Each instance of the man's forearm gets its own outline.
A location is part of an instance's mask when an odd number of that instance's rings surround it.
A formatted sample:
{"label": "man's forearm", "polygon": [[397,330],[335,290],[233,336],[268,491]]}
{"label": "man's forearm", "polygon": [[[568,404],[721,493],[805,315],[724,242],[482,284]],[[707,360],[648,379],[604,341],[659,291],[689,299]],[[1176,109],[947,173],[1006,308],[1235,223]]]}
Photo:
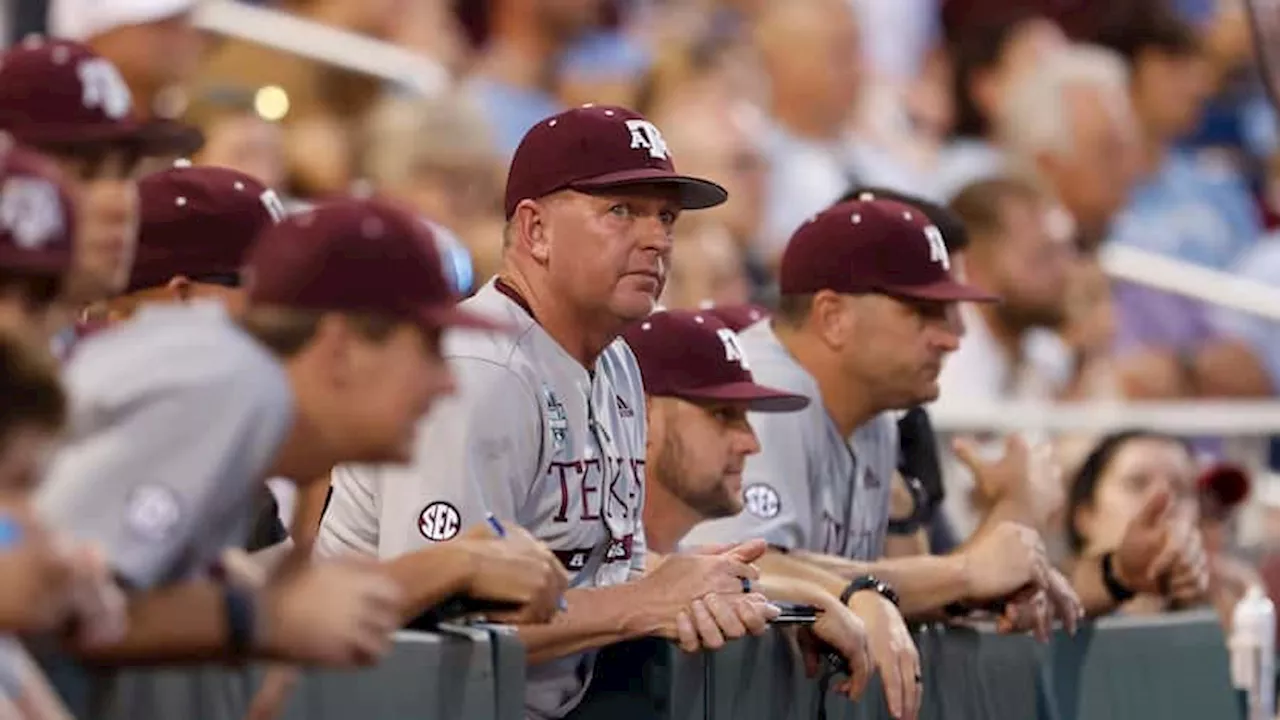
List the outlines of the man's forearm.
{"label": "man's forearm", "polygon": [[72,643],[68,650],[85,662],[109,665],[202,663],[234,659],[230,649],[223,588],[211,582],[196,581],[136,595],[130,598],[128,628],[126,635],[121,641],[108,645],[85,646]]}
{"label": "man's forearm", "polygon": [[633,582],[609,587],[572,589],[564,593],[567,609],[558,614],[549,624],[518,626],[519,637],[525,647],[529,664],[536,664],[616,643],[659,634],[664,625],[664,619],[658,617],[639,600],[637,584]]}
{"label": "man's forearm", "polygon": [[[871,563],[797,551],[788,556],[770,552],[762,562],[776,557],[793,558],[796,562],[812,565],[835,577],[840,587],[833,591],[838,595],[849,581],[858,575],[872,574],[893,586],[899,596],[901,613],[908,618],[917,618],[935,613],[948,605],[966,599],[966,571],[963,555],[955,554],[942,556],[928,555],[883,559]],[[818,583],[830,589],[832,580]]]}
{"label": "man's forearm", "polygon": [[382,567],[390,577],[399,584],[404,594],[403,615],[405,621],[411,620],[428,609],[465,590],[469,573],[466,553],[458,552],[448,542],[424,548],[383,563]]}

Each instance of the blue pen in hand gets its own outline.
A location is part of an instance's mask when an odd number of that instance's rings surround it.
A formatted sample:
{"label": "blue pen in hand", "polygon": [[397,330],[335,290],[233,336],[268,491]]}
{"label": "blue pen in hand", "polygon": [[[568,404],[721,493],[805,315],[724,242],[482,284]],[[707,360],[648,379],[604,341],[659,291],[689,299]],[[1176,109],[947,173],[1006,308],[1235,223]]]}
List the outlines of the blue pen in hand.
{"label": "blue pen in hand", "polygon": [[[493,531],[500,538],[506,538],[506,533],[505,528],[493,513],[486,513],[486,520]],[[567,610],[567,604],[562,596],[558,602],[558,609],[563,612]]]}

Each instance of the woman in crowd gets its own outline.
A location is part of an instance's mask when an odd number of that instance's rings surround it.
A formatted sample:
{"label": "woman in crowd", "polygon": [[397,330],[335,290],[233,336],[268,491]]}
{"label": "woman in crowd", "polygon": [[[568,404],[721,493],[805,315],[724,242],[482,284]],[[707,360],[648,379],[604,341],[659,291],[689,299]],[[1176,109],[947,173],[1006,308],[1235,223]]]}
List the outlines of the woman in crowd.
{"label": "woman in crowd", "polygon": [[[1103,438],[1091,451],[1069,484],[1066,535],[1073,559],[1099,556],[1117,548],[1127,526],[1154,493],[1169,492],[1170,533],[1202,533],[1219,525],[1247,494],[1248,480],[1240,471],[1217,466],[1201,471],[1187,442],[1161,433],[1140,430],[1114,433]],[[1127,613],[1151,613],[1211,603],[1219,611],[1225,626],[1229,623],[1231,610],[1249,581],[1239,577],[1240,564],[1228,556],[1224,543],[1204,544],[1209,573],[1207,592],[1195,582],[1180,582],[1172,573],[1161,578],[1162,593],[1127,597],[1120,611]]]}

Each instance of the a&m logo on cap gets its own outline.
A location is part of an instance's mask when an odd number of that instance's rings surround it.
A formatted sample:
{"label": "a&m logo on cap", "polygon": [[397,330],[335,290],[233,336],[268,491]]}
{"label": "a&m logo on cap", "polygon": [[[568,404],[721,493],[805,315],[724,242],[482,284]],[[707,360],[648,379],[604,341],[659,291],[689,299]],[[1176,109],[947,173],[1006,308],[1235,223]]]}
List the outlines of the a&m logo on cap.
{"label": "a&m logo on cap", "polygon": [[669,150],[658,128],[649,121],[641,119],[631,119],[624,122],[630,133],[631,149],[645,149],[653,158],[664,160],[669,159]]}
{"label": "a&m logo on cap", "polygon": [[99,109],[111,119],[119,120],[130,114],[132,107],[132,99],[128,87],[116,67],[110,61],[100,58],[92,58],[80,62],[75,69],[81,84],[82,94],[81,101],[85,108]]}
{"label": "a&m logo on cap", "polygon": [[728,328],[721,328],[717,330],[717,335],[724,346],[727,362],[736,363],[745,370],[750,369],[744,352],[739,342],[737,334],[732,330]]}
{"label": "a&m logo on cap", "polygon": [[941,232],[935,225],[927,225],[924,229],[924,236],[929,245],[930,261],[940,263],[944,270],[950,271],[950,264],[949,255]]}
{"label": "a&m logo on cap", "polygon": [[47,180],[28,177],[13,177],[6,180],[0,191],[0,225],[11,234],[15,244],[24,249],[39,249],[64,233],[62,208],[57,188]]}

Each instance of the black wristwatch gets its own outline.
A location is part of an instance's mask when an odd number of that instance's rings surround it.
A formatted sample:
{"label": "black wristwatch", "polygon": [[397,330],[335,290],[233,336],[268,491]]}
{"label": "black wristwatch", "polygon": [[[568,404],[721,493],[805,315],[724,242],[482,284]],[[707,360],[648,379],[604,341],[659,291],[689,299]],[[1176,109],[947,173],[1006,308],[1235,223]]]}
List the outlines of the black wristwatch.
{"label": "black wristwatch", "polygon": [[1111,596],[1117,603],[1124,603],[1135,597],[1136,593],[1121,582],[1116,576],[1114,570],[1114,552],[1108,552],[1102,556],[1101,562],[1102,578],[1104,585]]}
{"label": "black wristwatch", "polygon": [[895,607],[899,605],[899,597],[895,590],[887,583],[869,574],[854,578],[842,592],[840,597],[841,603],[847,606],[853,594],[866,590],[872,590],[891,602]]}

